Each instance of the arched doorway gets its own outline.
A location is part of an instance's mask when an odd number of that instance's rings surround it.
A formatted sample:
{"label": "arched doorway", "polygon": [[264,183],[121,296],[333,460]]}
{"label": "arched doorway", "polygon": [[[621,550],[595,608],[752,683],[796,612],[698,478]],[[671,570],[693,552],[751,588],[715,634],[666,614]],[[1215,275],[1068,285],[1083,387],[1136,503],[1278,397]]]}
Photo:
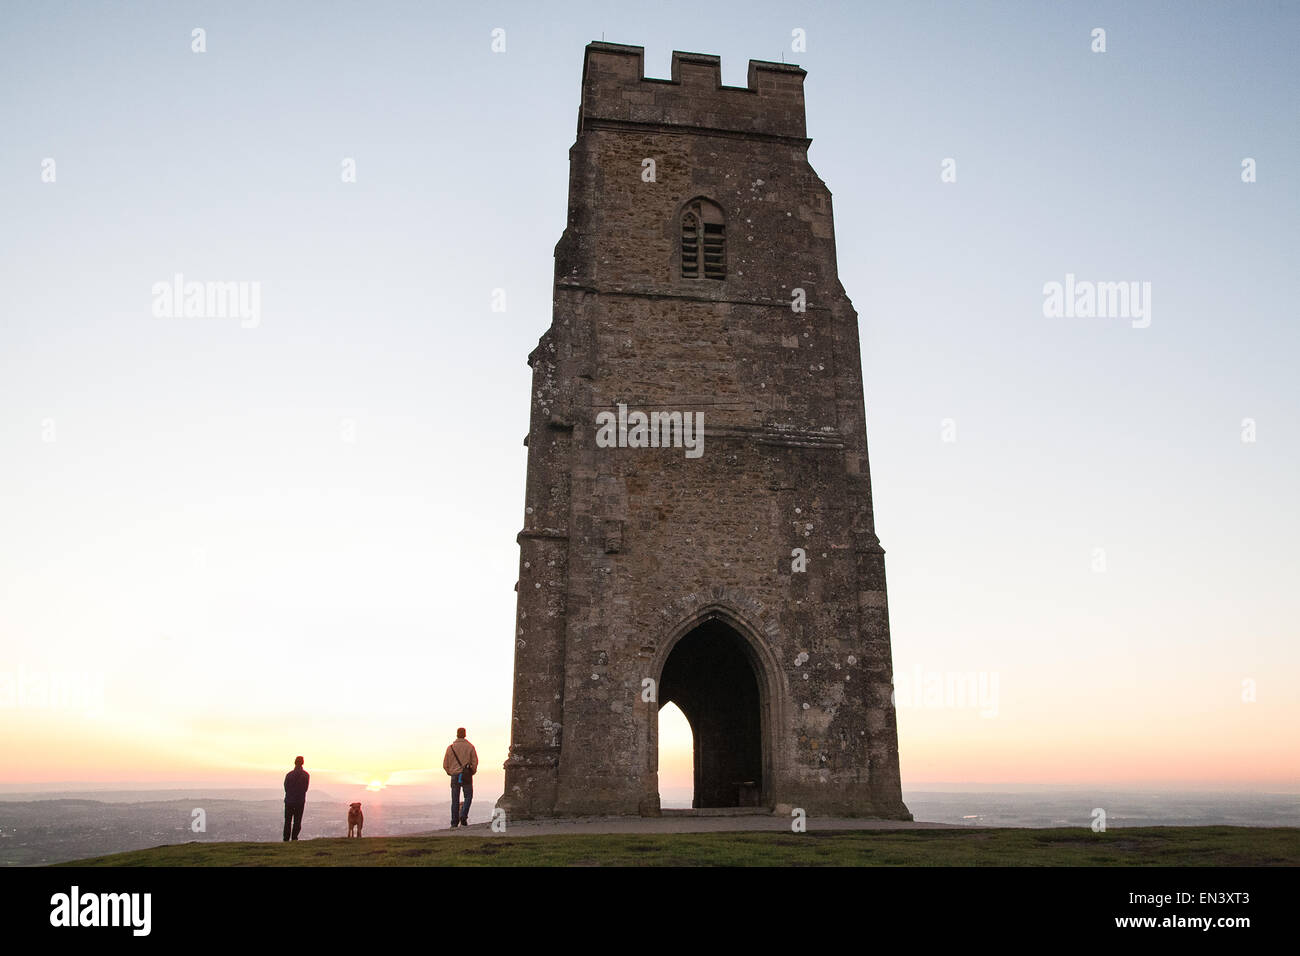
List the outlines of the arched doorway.
{"label": "arched doorway", "polygon": [[694,736],[694,809],[765,805],[769,788],[765,777],[763,699],[755,657],[745,638],[727,623],[716,617],[703,621],[673,645],[663,666],[659,687],[659,706],[674,702],[689,722]]}

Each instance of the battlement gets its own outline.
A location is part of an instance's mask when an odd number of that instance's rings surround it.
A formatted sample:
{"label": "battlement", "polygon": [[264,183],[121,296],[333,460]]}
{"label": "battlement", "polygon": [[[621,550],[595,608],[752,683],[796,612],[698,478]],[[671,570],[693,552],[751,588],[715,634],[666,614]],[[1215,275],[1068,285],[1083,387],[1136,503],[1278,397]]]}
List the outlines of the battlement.
{"label": "battlement", "polygon": [[670,80],[647,78],[644,73],[644,47],[592,41],[586,48],[578,131],[605,123],[688,127],[807,140],[803,84],[806,72],[797,65],[749,60],[747,88],[723,86],[719,56],[673,51]]}

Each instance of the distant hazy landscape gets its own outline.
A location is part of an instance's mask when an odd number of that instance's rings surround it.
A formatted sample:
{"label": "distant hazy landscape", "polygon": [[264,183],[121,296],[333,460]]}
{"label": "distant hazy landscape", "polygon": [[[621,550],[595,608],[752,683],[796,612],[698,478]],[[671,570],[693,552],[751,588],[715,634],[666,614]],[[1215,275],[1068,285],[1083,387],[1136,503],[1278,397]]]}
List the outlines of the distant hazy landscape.
{"label": "distant hazy landscape", "polygon": [[[0,866],[40,865],[162,845],[190,842],[280,841],[283,821],[282,796],[273,790],[130,790],[0,794]],[[1105,809],[1107,828],[1159,826],[1300,826],[1300,797],[1294,794],[1054,790],[1030,792],[968,792],[904,791],[905,800],[918,821],[993,827],[1090,827],[1094,807]],[[363,802],[366,836],[391,836],[423,833],[447,827],[449,811],[446,792],[399,792],[392,788],[381,793],[322,793],[309,796],[301,839],[344,836],[347,803],[355,799]],[[471,823],[488,820],[496,794],[474,805]],[[191,830],[196,808],[203,810],[205,832]]]}

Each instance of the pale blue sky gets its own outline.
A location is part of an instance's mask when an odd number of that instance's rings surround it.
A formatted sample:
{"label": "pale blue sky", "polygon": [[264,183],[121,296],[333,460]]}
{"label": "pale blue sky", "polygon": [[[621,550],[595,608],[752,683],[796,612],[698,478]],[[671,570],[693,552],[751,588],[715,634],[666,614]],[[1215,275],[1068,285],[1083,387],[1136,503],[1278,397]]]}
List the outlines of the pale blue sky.
{"label": "pale blue sky", "polygon": [[[385,748],[366,774],[434,767],[451,727],[474,727],[486,765],[500,766],[508,733],[517,545],[523,502],[530,350],[551,319],[552,249],[563,227],[584,45],[595,38],[646,46],[646,73],[666,78],[673,48],[721,55],[724,81],[744,86],[748,59],[781,59],[805,67],[811,162],[833,192],[841,279],[859,312],[878,530],[887,554],[896,670],[998,671],[1002,698],[997,719],[899,708],[904,783],[970,779],[956,752],[988,755],[986,780],[1133,782],[1158,754],[1150,779],[1240,785],[1288,777],[1261,735],[1300,731],[1296,698],[1298,345],[1297,7],[1272,3],[601,4],[187,3],[7,4],[0,16],[0,543],[0,668],[100,669],[117,723],[160,735],[151,769],[196,746],[212,759],[184,774],[216,780],[344,723]],[[153,318],[150,288],[174,275],[262,283],[261,321]],[[1041,287],[1065,277],[1151,282],[1152,323],[1043,317]],[[55,779],[83,762],[74,726],[48,723],[43,751],[62,755],[7,779]],[[1085,756],[1064,768],[1044,761],[1065,740]],[[1257,678],[1259,703],[1241,706],[1239,686]],[[939,182],[943,158],[957,159],[957,183]],[[207,29],[207,53],[190,52],[192,28]],[[1090,52],[1092,28],[1107,29],[1107,53]],[[356,158],[358,182],[340,182],[342,158]],[[1241,183],[1242,158],[1257,160],[1258,182]],[[1241,419],[1257,420],[1258,441],[1241,442]],[[506,29],[506,53],[490,52],[492,28]],[[790,51],[792,29],[807,30],[807,52]],[[507,312],[489,311],[495,287],[507,290]],[[57,182],[40,181],[44,158],[56,159]],[[949,417],[958,441],[939,440]]]}

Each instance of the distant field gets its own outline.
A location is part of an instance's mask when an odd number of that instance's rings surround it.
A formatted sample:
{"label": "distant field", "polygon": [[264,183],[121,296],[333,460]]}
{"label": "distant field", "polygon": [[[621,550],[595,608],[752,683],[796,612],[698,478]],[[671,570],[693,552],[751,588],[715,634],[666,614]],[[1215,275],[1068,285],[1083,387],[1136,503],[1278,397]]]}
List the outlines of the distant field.
{"label": "distant field", "polygon": [[805,834],[736,832],[660,834],[595,834],[513,837],[485,832],[451,836],[305,840],[294,843],[190,843],[104,856],[59,865],[72,866],[802,866],[1300,866],[1300,828],[1216,827],[1129,827],[1098,834],[1080,826],[1067,829],[959,829],[809,832]]}

